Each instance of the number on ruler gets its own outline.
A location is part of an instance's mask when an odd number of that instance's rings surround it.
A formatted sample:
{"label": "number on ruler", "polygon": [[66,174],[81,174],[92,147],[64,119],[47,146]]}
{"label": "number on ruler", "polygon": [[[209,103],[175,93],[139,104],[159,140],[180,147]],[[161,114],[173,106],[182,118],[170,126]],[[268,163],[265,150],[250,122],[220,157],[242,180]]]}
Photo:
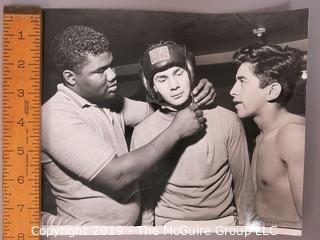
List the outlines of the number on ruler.
{"label": "number on ruler", "polygon": [[24,95],[24,89],[18,89],[17,92],[17,96],[19,97],[23,97]]}
{"label": "number on ruler", "polygon": [[25,61],[23,60],[19,60],[18,63],[17,67],[18,65],[18,68],[25,68]]}
{"label": "number on ruler", "polygon": [[18,35],[19,35],[18,40],[24,40],[25,38],[23,36],[23,31],[20,31]]}
{"label": "number on ruler", "polygon": [[18,235],[18,239],[16,240],[24,240],[24,233],[19,233]]}
{"label": "number on ruler", "polygon": [[24,119],[22,117],[17,123],[18,125],[23,126],[24,126]]}
{"label": "number on ruler", "polygon": [[17,147],[17,154],[19,155],[23,155],[24,153],[24,148],[22,147]]}
{"label": "number on ruler", "polygon": [[19,176],[17,179],[17,181],[19,184],[23,184],[24,182],[24,176]]}
{"label": "number on ruler", "polygon": [[24,205],[25,204],[18,204],[17,207],[18,208],[20,213],[23,211]]}

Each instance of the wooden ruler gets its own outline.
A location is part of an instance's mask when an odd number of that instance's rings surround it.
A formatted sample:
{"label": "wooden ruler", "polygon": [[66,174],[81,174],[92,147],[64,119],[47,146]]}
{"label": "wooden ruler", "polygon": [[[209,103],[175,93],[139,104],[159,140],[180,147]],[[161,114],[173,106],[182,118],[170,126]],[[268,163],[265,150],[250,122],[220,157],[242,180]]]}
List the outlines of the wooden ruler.
{"label": "wooden ruler", "polygon": [[2,134],[3,148],[2,156],[3,160],[3,240],[12,239],[20,240],[31,239],[40,239],[40,237],[32,234],[32,227],[40,225],[40,135],[41,79],[41,50],[42,14],[40,9],[36,8],[14,7],[5,7],[3,21],[3,117],[2,122],[3,130]]}

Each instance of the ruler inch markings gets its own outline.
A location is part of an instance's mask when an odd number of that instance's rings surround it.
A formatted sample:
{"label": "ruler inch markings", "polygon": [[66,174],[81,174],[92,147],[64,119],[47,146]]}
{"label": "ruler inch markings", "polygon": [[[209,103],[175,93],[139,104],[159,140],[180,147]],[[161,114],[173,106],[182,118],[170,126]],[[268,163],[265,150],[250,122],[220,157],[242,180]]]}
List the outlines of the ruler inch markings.
{"label": "ruler inch markings", "polygon": [[[42,21],[42,10],[37,7],[29,7],[14,5],[4,7],[3,28],[3,50],[2,54],[3,60],[3,99],[3,116],[2,121],[3,155],[3,210],[2,214],[3,220],[3,239],[21,239],[20,233],[29,233],[31,228],[35,225],[39,226],[40,222],[40,181],[41,177],[40,158],[40,119],[41,95],[40,91],[41,81],[41,71]],[[26,101],[32,103],[33,110],[25,112],[25,105]],[[31,234],[24,234],[22,239],[40,239],[40,236],[28,236]],[[22,204],[27,207],[23,209],[23,215],[20,215],[20,209],[15,207],[16,203]],[[24,90],[24,96],[18,96],[17,92],[20,88]],[[38,210],[27,209],[29,204]],[[27,130],[27,137],[21,137],[26,135]],[[31,138],[29,135],[36,136]]]}

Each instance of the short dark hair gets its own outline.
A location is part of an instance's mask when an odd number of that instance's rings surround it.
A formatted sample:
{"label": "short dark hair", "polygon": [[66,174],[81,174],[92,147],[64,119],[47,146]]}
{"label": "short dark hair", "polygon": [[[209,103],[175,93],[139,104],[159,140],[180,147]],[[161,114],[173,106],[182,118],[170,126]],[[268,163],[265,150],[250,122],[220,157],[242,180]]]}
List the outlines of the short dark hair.
{"label": "short dark hair", "polygon": [[252,63],[254,68],[254,72],[258,77],[260,81],[260,88],[263,88],[271,84],[276,82],[280,84],[282,88],[282,90],[279,96],[275,101],[281,104],[286,104],[292,95],[295,85],[301,74],[303,58],[303,51],[296,48],[292,48],[287,46],[283,48],[277,45],[267,45],[255,44],[240,49],[233,55],[233,59],[240,64],[247,62]]}
{"label": "short dark hair", "polygon": [[59,32],[52,41],[51,46],[52,55],[54,63],[58,69],[62,71],[68,69],[73,71],[77,71],[86,63],[88,54],[97,55],[105,52],[110,51],[110,43],[108,39],[101,33],[89,27],[85,26],[80,26],[74,25],[66,28]]}

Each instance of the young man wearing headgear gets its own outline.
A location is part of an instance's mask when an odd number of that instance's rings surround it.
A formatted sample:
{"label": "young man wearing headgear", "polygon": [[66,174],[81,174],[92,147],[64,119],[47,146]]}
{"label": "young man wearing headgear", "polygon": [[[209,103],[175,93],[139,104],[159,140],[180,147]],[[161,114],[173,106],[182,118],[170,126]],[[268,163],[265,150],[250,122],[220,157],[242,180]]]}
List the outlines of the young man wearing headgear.
{"label": "young man wearing headgear", "polygon": [[292,94],[296,82],[300,76],[302,60],[302,52],[297,49],[287,47],[283,48],[276,45],[254,45],[242,48],[235,53],[234,58],[239,65],[236,77],[236,81],[230,92],[234,102],[239,118],[252,117],[261,131],[257,138],[252,162],[255,194],[255,206],[259,221],[268,226],[276,225],[283,227],[301,228],[302,210],[302,200],[305,132],[305,118],[291,113],[286,110],[286,105]]}
{"label": "young man wearing headgear", "polygon": [[[112,65],[113,57],[108,39],[101,33],[91,28],[84,26],[70,26],[56,35],[52,45],[53,59],[63,78],[63,83],[58,85],[57,93],[42,106],[42,165],[43,173],[50,184],[57,207],[57,215],[42,213],[42,225],[135,225],[140,213],[140,197],[137,182],[144,174],[163,158],[176,142],[199,131],[203,120],[202,113],[194,106],[181,110],[172,123],[159,137],[149,144],[129,153],[124,135],[126,125],[133,126],[140,122],[153,112],[147,103],[139,102],[118,96],[116,75]],[[205,103],[212,101],[213,97],[212,85],[205,80],[199,85],[197,97],[201,101]]]}
{"label": "young man wearing headgear", "polygon": [[[148,225],[194,226],[209,226],[234,225],[238,219],[241,224],[245,224],[247,218],[251,218],[252,194],[252,186],[245,133],[240,121],[234,113],[217,105],[215,108],[209,109],[203,111],[207,126],[205,130],[179,143],[165,156],[166,160],[158,164],[153,172],[141,183],[143,212],[142,217],[142,225]],[[145,120],[134,129],[131,145],[132,150],[149,143],[166,129],[171,123],[179,110],[193,102],[192,88],[196,82],[194,75],[194,67],[195,63],[193,55],[186,51],[185,46],[170,42],[165,42],[153,46],[145,51],[141,60],[143,83],[149,95],[161,108]]]}

